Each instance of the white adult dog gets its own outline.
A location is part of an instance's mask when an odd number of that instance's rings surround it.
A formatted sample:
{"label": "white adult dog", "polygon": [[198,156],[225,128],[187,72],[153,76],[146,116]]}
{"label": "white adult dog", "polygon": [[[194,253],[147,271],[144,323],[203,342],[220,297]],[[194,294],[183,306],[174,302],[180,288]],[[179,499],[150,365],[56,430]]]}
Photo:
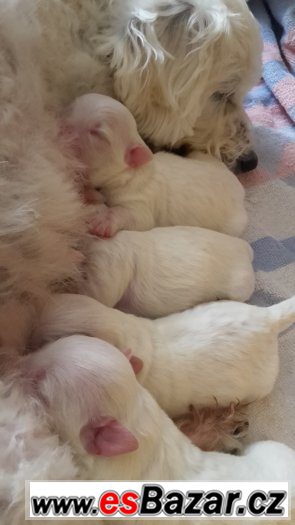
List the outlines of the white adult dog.
{"label": "white adult dog", "polygon": [[[34,54],[38,39],[38,24],[28,17],[25,3],[0,2],[0,190],[0,344],[23,347],[30,325],[30,321],[34,316],[34,310],[47,296],[50,290],[67,280],[78,276],[78,266],[79,256],[75,250],[84,231],[84,214],[80,197],[76,191],[72,173],[77,167],[76,162],[68,153],[67,144],[60,138],[58,121],[44,109],[44,98],[45,88],[37,65],[34,61]],[[19,17],[14,10],[19,7]]]}
{"label": "white adult dog", "polygon": [[43,74],[49,88],[48,100],[54,109],[73,100],[78,95],[92,91],[114,95],[128,107],[136,118],[142,137],[158,148],[175,148],[188,144],[195,149],[208,152],[219,157],[232,167],[240,160],[240,167],[246,169],[255,166],[256,159],[251,151],[248,120],[242,106],[243,100],[247,92],[259,78],[261,45],[258,27],[244,0],[115,0],[56,0],[52,2],[38,2],[34,0],[23,0],[40,23],[40,36],[35,58],[42,64]]}
{"label": "white adult dog", "polygon": [[[249,123],[242,106],[245,95],[259,77],[261,44],[258,28],[244,0],[188,0],[184,1],[146,0],[129,2],[130,13],[121,18],[122,14],[117,10],[121,0],[111,2],[112,8],[111,16],[119,15],[111,27],[109,51],[112,55],[111,67],[114,72],[114,89],[116,94],[132,112],[138,121],[139,130],[144,137],[160,148],[164,146],[175,147],[188,144],[194,149],[205,151],[222,158],[232,168],[240,158],[240,168],[247,170],[255,165],[255,157],[250,150],[249,135]],[[136,76],[136,89],[134,89],[134,74],[138,68],[142,74]]]}

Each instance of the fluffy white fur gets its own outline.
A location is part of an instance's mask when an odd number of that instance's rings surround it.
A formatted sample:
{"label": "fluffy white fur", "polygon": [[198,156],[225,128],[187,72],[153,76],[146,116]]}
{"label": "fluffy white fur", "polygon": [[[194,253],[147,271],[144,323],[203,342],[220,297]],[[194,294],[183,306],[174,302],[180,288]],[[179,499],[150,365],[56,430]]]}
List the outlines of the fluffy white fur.
{"label": "fluffy white fur", "polygon": [[156,226],[173,226],[177,225],[200,226],[233,235],[241,235],[247,224],[247,216],[244,205],[244,189],[235,176],[219,161],[209,156],[193,154],[190,160],[167,153],[157,153],[152,159],[139,136],[136,129],[136,124],[130,112],[113,99],[93,94],[88,94],[77,99],[70,108],[67,123],[78,138],[78,146],[83,163],[87,166],[89,183],[100,190],[108,206],[102,205],[92,222],[91,232],[103,237],[110,237],[120,230],[148,230]]}
{"label": "fluffy white fur", "polygon": [[[49,289],[77,275],[77,261],[71,249],[77,246],[83,221],[81,217],[81,204],[68,174],[72,173],[73,161],[64,150],[54,115],[79,95],[92,91],[114,94],[130,107],[137,119],[142,133],[158,146],[164,143],[168,145],[183,143],[188,135],[196,137],[199,129],[203,138],[197,148],[217,153],[223,150],[231,150],[230,156],[236,158],[246,144],[239,134],[241,104],[237,101],[255,80],[259,60],[257,27],[243,1],[219,0],[204,3],[197,0],[170,3],[159,0],[146,0],[122,2],[117,0],[55,0],[51,2],[39,2],[35,0],[0,0],[0,27],[1,49],[0,64],[1,84],[0,91],[1,125],[0,173],[1,177],[0,256],[1,289],[0,334],[2,343],[22,347],[30,329],[30,321],[39,302],[47,296]],[[7,318],[14,327],[13,333],[6,330]],[[186,126],[181,115],[193,115],[193,124],[185,117]],[[128,88],[135,77],[137,90]],[[226,148],[221,143],[221,137],[225,138]]]}
{"label": "fluffy white fur", "polygon": [[[19,361],[12,366],[6,379],[0,380],[0,440],[1,444],[0,453],[0,501],[1,525],[23,525],[34,522],[25,521],[25,481],[30,479],[41,480],[52,480],[75,479],[78,474],[78,469],[74,462],[72,448],[67,444],[62,444],[57,434],[52,428],[52,422],[46,413],[44,406],[34,394],[32,385],[30,385],[31,377],[28,373],[27,381],[19,377]],[[1,359],[9,359],[2,354]]]}
{"label": "fluffy white fur", "polygon": [[[261,41],[258,27],[244,0],[172,0],[76,0],[56,0],[49,2],[39,2],[35,0],[15,1],[19,24],[25,17],[39,21],[40,31],[33,52],[36,63],[40,63],[47,88],[46,104],[55,110],[71,102],[76,96],[92,91],[114,95],[126,105],[136,118],[141,135],[157,147],[177,147],[183,144],[189,144],[194,148],[221,157],[229,166],[234,166],[237,159],[250,151],[249,123],[242,106],[243,99],[248,90],[257,82],[260,72]],[[19,9],[19,3],[25,5]]]}
{"label": "fluffy white fur", "polygon": [[110,240],[92,239],[86,251],[85,278],[80,292],[91,296],[108,306],[116,306],[123,310],[142,316],[155,318],[189,308],[199,303],[219,299],[229,299],[247,301],[254,291],[255,279],[252,263],[253,251],[246,241],[201,228],[187,227],[175,227],[171,228],[158,228],[145,232],[134,232],[122,231]]}
{"label": "fluffy white fur", "polygon": [[295,452],[283,444],[271,442],[261,442],[249,447],[241,457],[235,457],[227,454],[202,452],[190,443],[160,408],[148,392],[137,382],[134,374],[127,360],[118,350],[104,342],[81,336],[76,336],[54,343],[28,358],[26,365],[34,376],[39,378],[35,386],[35,395],[40,395],[48,414],[63,440],[71,444],[79,465],[81,479],[111,480],[164,480],[186,479],[191,480],[289,480],[293,506],[294,506]]}
{"label": "fluffy white fur", "polygon": [[200,305],[188,311],[152,321],[140,318],[111,309],[86,296],[63,295],[52,299],[41,315],[38,335],[45,341],[76,333],[82,333],[104,339],[124,351],[131,349],[132,353],[144,363],[138,378],[153,395],[164,410],[174,417],[181,415],[188,410],[189,405],[208,406],[215,406],[217,401],[220,406],[226,406],[233,401],[247,403],[266,396],[272,389],[278,373],[279,364],[278,347],[278,334],[295,321],[295,297],[269,308],[262,308],[236,302],[219,302]]}
{"label": "fluffy white fur", "polygon": [[[195,149],[208,152],[222,158],[228,165],[233,166],[237,158],[248,153],[250,148],[249,123],[242,106],[245,94],[257,81],[260,75],[262,46],[258,26],[244,0],[193,0],[168,2],[164,0],[128,1],[129,10],[124,6],[124,14],[120,0],[115,0],[108,4],[108,21],[99,41],[100,51],[111,57],[111,67],[114,72],[114,92],[131,111],[138,122],[140,133],[158,147],[168,146],[173,148],[187,142]],[[134,90],[134,77],[138,88]]]}
{"label": "fluffy white fur", "polygon": [[24,3],[1,1],[0,6],[0,36],[1,40],[0,59],[0,231],[0,341],[2,345],[9,344],[22,347],[29,331],[30,320],[34,317],[34,309],[45,300],[51,289],[55,289],[68,279],[78,277],[78,260],[76,250],[84,230],[84,214],[78,193],[74,185],[72,174],[76,167],[76,160],[69,154],[67,144],[59,137],[59,125],[55,118],[44,110],[43,100],[45,88],[37,66],[33,59],[38,40],[38,29],[33,18],[28,18]]}

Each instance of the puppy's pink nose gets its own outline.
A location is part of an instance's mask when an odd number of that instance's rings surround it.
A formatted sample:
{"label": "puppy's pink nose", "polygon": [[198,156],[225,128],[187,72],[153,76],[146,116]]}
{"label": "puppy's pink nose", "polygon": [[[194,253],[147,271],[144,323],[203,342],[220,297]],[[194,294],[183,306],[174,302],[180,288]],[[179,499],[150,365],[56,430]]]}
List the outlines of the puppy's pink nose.
{"label": "puppy's pink nose", "polygon": [[153,154],[149,148],[145,145],[140,145],[129,148],[126,152],[125,157],[125,161],[128,167],[133,168],[141,167],[142,166],[148,163],[152,160],[153,156]]}

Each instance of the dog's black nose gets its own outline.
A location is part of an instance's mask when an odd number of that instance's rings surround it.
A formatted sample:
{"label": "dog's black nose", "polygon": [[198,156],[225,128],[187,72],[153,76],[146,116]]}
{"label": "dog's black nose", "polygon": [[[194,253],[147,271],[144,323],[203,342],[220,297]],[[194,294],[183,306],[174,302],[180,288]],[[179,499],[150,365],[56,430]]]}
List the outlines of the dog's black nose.
{"label": "dog's black nose", "polygon": [[243,173],[253,170],[257,167],[258,163],[258,158],[256,153],[252,150],[250,150],[250,151],[244,154],[240,157],[238,158],[236,166],[236,171]]}

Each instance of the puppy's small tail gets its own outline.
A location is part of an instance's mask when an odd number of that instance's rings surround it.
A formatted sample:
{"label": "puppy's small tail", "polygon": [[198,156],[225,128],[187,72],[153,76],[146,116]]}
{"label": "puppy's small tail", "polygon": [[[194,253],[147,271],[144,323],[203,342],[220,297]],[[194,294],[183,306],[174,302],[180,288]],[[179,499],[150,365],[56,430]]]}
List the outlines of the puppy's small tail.
{"label": "puppy's small tail", "polygon": [[294,296],[278,304],[272,306],[267,309],[270,316],[271,323],[274,330],[275,330],[279,333],[286,329],[295,322],[295,296]]}

